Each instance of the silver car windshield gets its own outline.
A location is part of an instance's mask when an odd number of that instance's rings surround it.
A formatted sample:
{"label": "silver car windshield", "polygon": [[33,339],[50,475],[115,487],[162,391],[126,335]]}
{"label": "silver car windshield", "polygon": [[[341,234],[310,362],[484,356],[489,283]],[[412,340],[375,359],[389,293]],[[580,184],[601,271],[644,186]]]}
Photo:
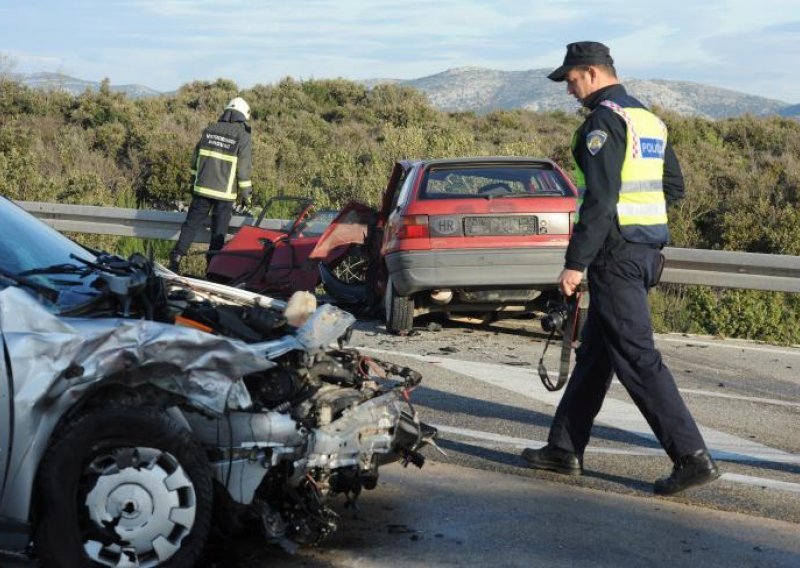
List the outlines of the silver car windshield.
{"label": "silver car windshield", "polygon": [[9,200],[2,197],[0,201],[0,266],[5,272],[17,274],[36,269],[62,264],[76,264],[71,254],[90,261],[95,261],[95,256],[85,249],[24,210]]}
{"label": "silver car windshield", "polygon": [[0,197],[0,274],[7,276],[0,281],[3,287],[16,284],[33,293],[53,311],[58,312],[75,305],[89,301],[100,293],[90,285],[95,278],[91,276],[92,270],[86,265],[97,260],[96,255],[74,242],[7,199]]}

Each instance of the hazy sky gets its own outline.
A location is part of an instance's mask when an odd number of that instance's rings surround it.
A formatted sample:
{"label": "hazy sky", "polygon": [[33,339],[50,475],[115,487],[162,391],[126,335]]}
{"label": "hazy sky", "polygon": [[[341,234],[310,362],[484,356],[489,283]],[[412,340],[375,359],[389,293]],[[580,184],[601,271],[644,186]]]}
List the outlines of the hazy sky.
{"label": "hazy sky", "polygon": [[0,53],[9,57],[16,72],[55,71],[92,81],[108,77],[112,84],[138,83],[164,92],[194,80],[232,79],[242,88],[272,83],[287,75],[297,78],[416,78],[463,66],[477,66],[509,71],[558,67],[562,61],[566,42],[590,39],[608,43],[622,78],[688,80],[800,104],[800,0],[676,0],[668,2],[625,0],[438,0],[63,0],[0,0]]}

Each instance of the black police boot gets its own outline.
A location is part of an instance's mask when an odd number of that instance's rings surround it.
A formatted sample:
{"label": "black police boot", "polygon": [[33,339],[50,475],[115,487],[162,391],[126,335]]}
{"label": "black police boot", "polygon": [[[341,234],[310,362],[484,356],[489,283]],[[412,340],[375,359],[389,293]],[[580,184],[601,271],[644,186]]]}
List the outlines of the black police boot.
{"label": "black police boot", "polygon": [[173,251],[170,255],[169,260],[168,269],[178,274],[180,273],[180,263],[183,256]]}
{"label": "black police boot", "polygon": [[713,460],[706,450],[699,450],[692,454],[681,457],[675,465],[671,475],[657,480],[654,485],[654,493],[662,495],[669,495],[677,493],[690,487],[704,484],[712,481],[721,476],[718,468]]}
{"label": "black police boot", "polygon": [[580,458],[574,453],[548,444],[542,448],[538,449],[527,448],[522,451],[522,457],[532,468],[554,471],[566,475],[582,475],[582,464]]}

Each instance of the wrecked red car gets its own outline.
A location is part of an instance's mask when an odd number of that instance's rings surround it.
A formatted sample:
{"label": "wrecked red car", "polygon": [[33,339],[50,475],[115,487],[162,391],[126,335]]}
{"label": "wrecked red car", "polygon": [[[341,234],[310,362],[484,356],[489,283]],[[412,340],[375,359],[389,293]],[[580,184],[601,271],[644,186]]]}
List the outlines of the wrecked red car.
{"label": "wrecked red car", "polygon": [[[346,283],[363,282],[366,260],[362,254],[362,247],[370,218],[375,215],[373,210],[359,203],[351,203],[342,211],[316,209],[309,198],[279,196],[268,200],[252,225],[243,226],[208,263],[207,278],[212,281],[242,288],[255,292],[287,297],[297,290],[313,292],[320,283],[319,263],[323,263],[335,277]],[[332,222],[337,226],[347,224],[336,231],[328,230]],[[324,234],[325,239],[321,246],[317,246]],[[357,224],[350,223],[354,219],[361,219]]]}
{"label": "wrecked red car", "polygon": [[[482,157],[396,162],[380,207],[367,232],[363,252],[368,260],[365,275],[365,284],[343,282],[324,265],[320,266],[324,287],[335,299],[360,297],[363,302],[382,305],[388,331],[404,332],[410,329],[416,316],[432,311],[489,314],[499,311],[531,311],[557,290],[556,284],[572,228],[577,192],[570,180],[554,162],[544,159],[509,157]],[[339,228],[333,225],[328,232],[335,233]],[[338,239],[338,247],[344,246],[344,239]],[[317,246],[324,244],[325,234]]]}
{"label": "wrecked red car", "polygon": [[411,329],[415,317],[429,312],[470,313],[486,317],[501,311],[522,312],[537,310],[558,290],[556,284],[573,225],[577,190],[562,170],[551,160],[522,157],[480,157],[396,162],[378,211],[359,203],[349,203],[341,212],[321,211],[311,215],[311,201],[298,198],[280,198],[276,203],[283,204],[294,201],[300,210],[292,222],[283,225],[272,219],[283,218],[272,206],[264,208],[253,226],[244,227],[209,264],[208,278],[257,292],[285,295],[297,290],[313,291],[320,282],[335,301],[383,313],[389,331],[402,333]]}

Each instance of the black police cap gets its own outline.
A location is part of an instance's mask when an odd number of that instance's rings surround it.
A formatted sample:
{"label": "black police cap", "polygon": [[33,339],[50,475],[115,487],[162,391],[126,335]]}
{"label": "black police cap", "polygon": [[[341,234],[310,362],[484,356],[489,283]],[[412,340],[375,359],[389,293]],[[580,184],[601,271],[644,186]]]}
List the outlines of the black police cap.
{"label": "black police cap", "polygon": [[590,41],[582,41],[568,44],[566,54],[564,60],[563,65],[558,68],[549,74],[547,78],[557,82],[564,81],[567,73],[570,69],[577,66],[592,65],[613,65],[613,60],[610,55],[610,51],[608,47],[602,43]]}

